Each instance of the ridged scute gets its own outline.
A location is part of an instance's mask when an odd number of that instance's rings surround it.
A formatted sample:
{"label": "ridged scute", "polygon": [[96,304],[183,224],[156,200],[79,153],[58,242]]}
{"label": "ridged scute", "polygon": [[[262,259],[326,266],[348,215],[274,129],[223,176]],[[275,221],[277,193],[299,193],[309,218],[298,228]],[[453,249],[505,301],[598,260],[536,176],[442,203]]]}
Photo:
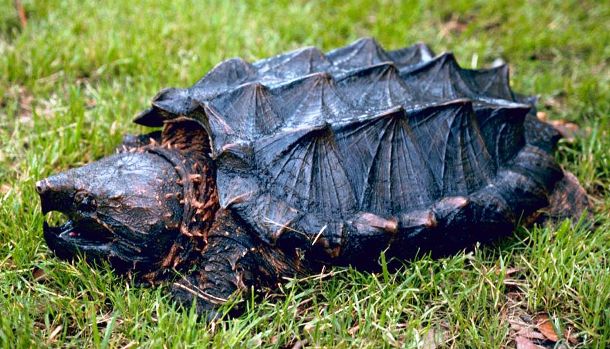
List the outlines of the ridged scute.
{"label": "ridged scute", "polygon": [[347,97],[352,106],[364,110],[372,111],[375,110],[382,110],[411,103],[413,100],[405,83],[399,76],[399,71],[393,62],[385,62],[378,64],[355,70],[339,79],[337,83],[344,96]]}
{"label": "ridged scute", "polygon": [[362,38],[348,46],[330,51],[327,55],[330,60],[333,64],[332,70],[335,72],[344,72],[368,66],[391,61],[390,57],[384,49],[379,44],[374,38]]}
{"label": "ridged scute", "polygon": [[[397,228],[409,230],[414,237],[438,226],[460,225],[464,217],[491,217],[487,227],[510,226],[515,222],[503,220],[540,205],[556,176],[552,161],[544,148],[547,140],[525,132],[524,122],[548,130],[531,119],[532,100],[511,92],[507,65],[481,70],[461,69],[451,52],[436,56],[423,44],[387,52],[373,39],[365,38],[326,54],[310,47],[251,63],[238,59],[231,59],[219,64],[191,88],[163,90],[153,101],[152,108],[139,116],[135,122],[151,126],[160,126],[167,120],[180,116],[197,120],[206,128],[211,144],[211,155],[218,168],[217,183],[221,207],[234,210],[264,241],[318,251],[334,258],[348,245],[356,252],[358,241],[378,241],[380,246],[401,238],[379,238],[379,229],[395,232]],[[520,205],[514,194],[525,191],[529,203]],[[515,188],[516,183],[525,183],[527,187]]]}
{"label": "ridged scute", "polygon": [[388,55],[395,65],[400,68],[413,66],[431,60],[435,55],[433,51],[426,45],[422,43],[417,43],[417,44],[397,50],[387,51]]}
{"label": "ridged scute", "polygon": [[425,158],[424,149],[421,145],[409,122],[409,116],[401,106],[361,121],[350,123],[340,127],[336,130],[337,140],[346,163],[350,164],[349,176],[352,186],[356,193],[361,210],[376,213],[380,213],[389,209],[392,214],[416,207],[421,207],[434,202],[440,193],[438,186],[434,179],[433,173]]}
{"label": "ridged scute", "polygon": [[505,101],[514,101],[515,99],[509,85],[508,69],[506,65],[488,69],[478,70],[473,70],[461,68],[452,53],[444,53],[433,59],[417,66],[412,69],[404,68],[401,74],[402,79],[413,88],[410,92],[420,101],[424,102],[445,101],[457,98],[469,98],[473,100],[497,102],[501,104]]}
{"label": "ridged scute", "polygon": [[318,49],[314,47],[308,47],[259,61],[252,65],[256,68],[261,81],[268,84],[280,83],[314,73],[327,71],[332,65],[326,56]]}

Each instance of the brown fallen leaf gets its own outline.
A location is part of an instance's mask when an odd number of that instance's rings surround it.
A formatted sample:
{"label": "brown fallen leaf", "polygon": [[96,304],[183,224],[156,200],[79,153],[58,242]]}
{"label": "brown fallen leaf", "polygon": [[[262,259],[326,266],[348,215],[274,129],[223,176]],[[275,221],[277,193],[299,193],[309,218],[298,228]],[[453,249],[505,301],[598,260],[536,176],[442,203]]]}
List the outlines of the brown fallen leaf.
{"label": "brown fallen leaf", "polygon": [[578,339],[573,335],[571,329],[570,330],[569,328],[564,331],[564,338],[567,339],[570,344],[576,344],[578,343]]}
{"label": "brown fallen leaf", "polygon": [[356,325],[349,329],[348,332],[353,338],[358,331],[359,329],[359,324],[356,324]]}
{"label": "brown fallen leaf", "polygon": [[47,340],[47,344],[53,343],[57,335],[62,331],[63,327],[62,325],[59,325],[52,331]]}
{"label": "brown fallen leaf", "polygon": [[536,339],[545,340],[546,338],[543,334],[537,331],[533,328],[528,326],[529,327],[523,327],[518,330],[517,335],[521,337],[525,337],[529,339]]}
{"label": "brown fallen leaf", "polygon": [[426,335],[423,339],[423,343],[421,347],[423,349],[436,349],[437,347],[437,342],[435,336],[435,332],[433,328],[431,328],[426,334]]}
{"label": "brown fallen leaf", "polygon": [[[510,276],[521,271],[521,269],[516,267],[509,267],[505,269],[505,274],[506,276]],[[502,271],[500,268],[495,269],[494,267],[495,271],[496,276],[497,275],[500,275]]]}
{"label": "brown fallen leaf", "polygon": [[42,269],[37,267],[36,266],[32,272],[32,276],[35,282],[43,282],[47,280],[46,276],[46,272]]}
{"label": "brown fallen leaf", "polygon": [[539,346],[530,341],[529,339],[524,337],[519,336],[515,338],[516,348],[519,349],[540,349],[543,348]]}
{"label": "brown fallen leaf", "polygon": [[91,109],[96,107],[97,105],[97,101],[93,98],[89,98],[85,101],[85,105],[87,109]]}
{"label": "brown fallen leaf", "polygon": [[121,348],[122,349],[129,349],[137,346],[138,344],[138,342],[134,341],[130,341],[130,342],[126,344],[126,345]]}
{"label": "brown fallen leaf", "polygon": [[307,343],[307,340],[298,340],[292,347],[292,349],[300,349],[304,347]]}
{"label": "brown fallen leaf", "polygon": [[536,114],[537,118],[542,121],[546,121],[545,122],[548,120],[548,116],[546,112],[540,111],[539,110]]}
{"label": "brown fallen leaf", "polygon": [[549,340],[553,342],[557,342],[559,338],[558,337],[548,315],[544,314],[539,314],[534,318],[534,322],[538,330]]}
{"label": "brown fallen leaf", "polygon": [[580,127],[575,123],[565,120],[549,120],[547,113],[542,111],[537,111],[536,115],[538,119],[549,124],[555,128],[568,143],[573,143],[580,132]]}
{"label": "brown fallen leaf", "polygon": [[575,123],[564,120],[550,120],[546,121],[555,128],[568,143],[573,143],[581,128]]}

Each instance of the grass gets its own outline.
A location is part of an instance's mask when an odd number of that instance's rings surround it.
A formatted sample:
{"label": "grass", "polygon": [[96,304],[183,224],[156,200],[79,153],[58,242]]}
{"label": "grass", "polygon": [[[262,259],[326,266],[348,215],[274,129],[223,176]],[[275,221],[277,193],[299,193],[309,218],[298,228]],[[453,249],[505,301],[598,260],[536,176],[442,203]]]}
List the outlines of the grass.
{"label": "grass", "polygon": [[[327,347],[422,347],[436,341],[447,347],[495,348],[514,345],[510,321],[516,310],[528,315],[547,314],[558,334],[567,329],[578,342],[559,341],[571,347],[610,348],[610,70],[610,5],[594,1],[399,2],[333,1],[198,2],[194,1],[23,1],[29,21],[22,30],[12,0],[0,0],[0,311],[0,348],[53,347],[290,347],[296,345]],[[439,51],[452,49],[464,67],[484,67],[500,56],[510,62],[514,90],[540,96],[539,108],[551,118],[574,121],[581,127],[574,143],[562,142],[557,156],[564,167],[574,172],[591,195],[596,207],[596,229],[567,224],[519,230],[514,236],[495,245],[441,260],[419,259],[395,273],[368,274],[349,269],[334,269],[327,275],[292,281],[261,301],[249,303],[244,316],[209,325],[199,321],[193,312],[177,310],[167,298],[164,288],[142,288],[104,268],[92,268],[83,262],[67,264],[52,257],[41,237],[42,218],[33,182],[55,172],[83,164],[111,153],[123,134],[145,131],[129,122],[161,87],[190,85],[221,59],[237,56],[252,60],[311,44],[326,50],[341,46],[365,35],[375,36],[385,47],[395,48],[423,40]]]}

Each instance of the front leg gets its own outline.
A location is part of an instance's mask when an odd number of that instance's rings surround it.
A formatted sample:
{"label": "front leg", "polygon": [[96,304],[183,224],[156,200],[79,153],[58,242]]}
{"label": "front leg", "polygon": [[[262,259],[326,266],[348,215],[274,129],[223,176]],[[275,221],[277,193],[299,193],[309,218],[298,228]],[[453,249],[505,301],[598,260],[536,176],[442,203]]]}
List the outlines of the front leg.
{"label": "front leg", "polygon": [[190,272],[173,283],[172,292],[175,299],[184,306],[189,306],[195,301],[198,313],[207,315],[209,320],[215,318],[218,307],[225,303],[233,294],[242,292],[252,288],[257,289],[277,284],[284,277],[290,277],[307,272],[307,268],[300,264],[298,259],[287,256],[279,250],[268,245],[251,233],[246,223],[229,210],[221,209],[218,213],[214,224],[207,237],[207,243]]}

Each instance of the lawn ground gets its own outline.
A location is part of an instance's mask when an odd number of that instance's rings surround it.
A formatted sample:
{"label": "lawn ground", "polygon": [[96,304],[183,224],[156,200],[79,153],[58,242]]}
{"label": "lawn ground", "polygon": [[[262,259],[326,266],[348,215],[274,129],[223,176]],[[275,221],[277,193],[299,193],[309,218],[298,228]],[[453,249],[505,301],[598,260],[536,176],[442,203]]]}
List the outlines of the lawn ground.
{"label": "lawn ground", "polygon": [[[514,348],[518,326],[548,318],[558,346],[610,348],[610,42],[610,5],[601,1],[456,1],[450,2],[288,1],[242,2],[212,1],[22,1],[29,21],[23,29],[12,0],[0,0],[0,348],[55,347],[290,347],[297,345],[320,347],[431,347],[442,342],[444,347]],[[245,315],[210,325],[198,321],[194,313],[177,310],[165,295],[166,288],[139,288],[130,280],[117,277],[106,268],[92,268],[83,262],[68,264],[53,258],[42,240],[42,218],[34,186],[36,180],[58,171],[86,163],[112,152],[124,133],[145,131],[130,122],[160,88],[171,86],[189,86],[220,60],[238,55],[250,61],[311,44],[325,50],[347,44],[362,36],[374,36],[387,48],[397,48],[422,40],[438,51],[452,50],[464,68],[484,67],[499,57],[510,62],[512,86],[517,92],[540,95],[539,108],[549,119],[573,121],[580,127],[573,142],[561,141],[557,157],[563,166],[573,172],[590,194],[596,210],[596,229],[571,224],[523,229],[498,244],[440,260],[425,258],[409,263],[397,273],[367,274],[348,269],[334,269],[327,275],[292,281],[258,303],[250,302]]]}

